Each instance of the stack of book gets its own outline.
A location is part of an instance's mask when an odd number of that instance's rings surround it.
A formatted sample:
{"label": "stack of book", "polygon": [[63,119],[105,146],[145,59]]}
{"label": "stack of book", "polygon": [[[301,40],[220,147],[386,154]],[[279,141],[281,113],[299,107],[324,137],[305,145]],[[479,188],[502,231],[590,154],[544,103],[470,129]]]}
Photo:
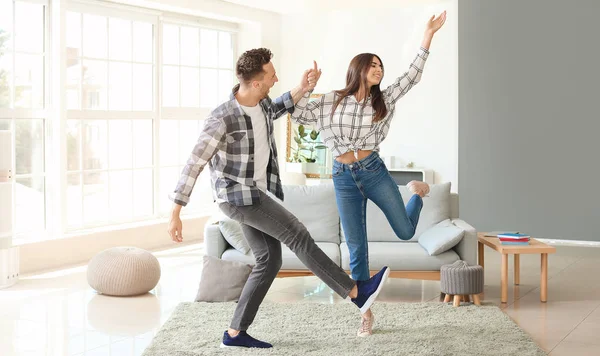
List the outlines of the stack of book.
{"label": "stack of book", "polygon": [[529,244],[530,236],[525,234],[517,233],[502,233],[497,235],[498,238],[501,244],[506,245],[527,245]]}

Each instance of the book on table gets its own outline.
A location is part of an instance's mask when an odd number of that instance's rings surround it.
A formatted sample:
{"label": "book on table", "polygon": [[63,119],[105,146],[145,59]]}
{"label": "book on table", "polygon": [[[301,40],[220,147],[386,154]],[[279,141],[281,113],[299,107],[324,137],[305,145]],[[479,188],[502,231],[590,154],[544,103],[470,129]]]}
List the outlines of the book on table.
{"label": "book on table", "polygon": [[516,234],[520,232],[518,231],[509,231],[503,230],[505,231],[495,231],[487,232],[483,235],[485,236],[488,237],[498,237],[499,234],[503,234],[512,233]]}
{"label": "book on table", "polygon": [[522,239],[526,238],[529,239],[530,237],[529,235],[520,233],[501,233],[497,235],[498,238],[507,239]]}
{"label": "book on table", "polygon": [[526,234],[518,233],[500,233],[502,234],[498,234],[498,238],[501,244],[506,245],[527,245],[529,244],[530,236]]}
{"label": "book on table", "polygon": [[531,239],[527,238],[520,238],[516,239],[510,238],[500,238],[498,239],[502,242],[527,242]]}
{"label": "book on table", "polygon": [[500,243],[503,245],[529,245],[529,241],[522,242],[506,241],[501,241]]}

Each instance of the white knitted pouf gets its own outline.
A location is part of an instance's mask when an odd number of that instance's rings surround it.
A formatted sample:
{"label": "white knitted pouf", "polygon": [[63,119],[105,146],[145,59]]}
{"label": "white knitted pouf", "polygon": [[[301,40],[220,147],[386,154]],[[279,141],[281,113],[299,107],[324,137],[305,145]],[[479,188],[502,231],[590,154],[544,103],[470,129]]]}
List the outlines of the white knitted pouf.
{"label": "white knitted pouf", "polygon": [[100,252],[92,258],[88,265],[87,274],[88,284],[98,292],[106,295],[117,296],[132,296],[146,293],[154,288],[158,283],[161,274],[160,265],[156,257],[149,252],[139,248],[133,247],[114,247]]}

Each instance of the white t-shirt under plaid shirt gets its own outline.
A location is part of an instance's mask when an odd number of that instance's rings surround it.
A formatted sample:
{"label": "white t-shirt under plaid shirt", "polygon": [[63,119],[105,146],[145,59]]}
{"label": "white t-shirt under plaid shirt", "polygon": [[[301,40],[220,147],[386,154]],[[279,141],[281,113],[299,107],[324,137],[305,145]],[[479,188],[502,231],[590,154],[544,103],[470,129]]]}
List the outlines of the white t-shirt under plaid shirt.
{"label": "white t-shirt under plaid shirt", "polygon": [[254,180],[258,188],[264,192],[267,192],[267,168],[270,158],[270,148],[267,137],[268,138],[266,118],[261,105],[257,104],[256,106],[251,107],[240,105],[246,114],[250,116],[254,133]]}
{"label": "white t-shirt under plaid shirt", "polygon": [[366,103],[357,101],[354,95],[346,97],[341,101],[332,116],[331,111],[336,97],[335,92],[328,93],[313,101],[309,102],[310,93],[305,94],[303,98],[295,104],[295,109],[291,116],[294,121],[300,124],[307,125],[320,132],[321,137],[325,145],[331,150],[334,158],[339,156],[349,151],[366,150],[378,151],[380,143],[384,140],[389,130],[391,120],[394,115],[396,102],[403,96],[416,84],[420,81],[424,66],[429,53],[427,49],[421,47],[415,58],[406,72],[395,80],[392,84],[382,91],[384,101],[388,111],[387,115],[379,122],[373,123],[374,113],[370,95],[367,99]]}

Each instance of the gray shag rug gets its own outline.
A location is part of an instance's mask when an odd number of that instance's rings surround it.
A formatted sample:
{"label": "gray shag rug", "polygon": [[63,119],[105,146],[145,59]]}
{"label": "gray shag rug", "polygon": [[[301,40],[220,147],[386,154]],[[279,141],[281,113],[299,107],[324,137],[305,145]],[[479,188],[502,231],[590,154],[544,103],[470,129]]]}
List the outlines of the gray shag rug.
{"label": "gray shag rug", "polygon": [[245,354],[268,355],[460,355],[547,355],[542,349],[504,313],[497,306],[464,304],[456,308],[444,303],[375,303],[372,309],[375,316],[375,323],[372,337],[359,338],[355,336],[361,320],[358,311],[352,303],[327,304],[307,303],[281,303],[265,302],[261,306],[254,323],[247,332],[251,335],[274,345],[272,349],[242,349],[220,348],[221,338],[233,315],[236,303],[180,303],[142,355],[152,356],[236,355]]}

